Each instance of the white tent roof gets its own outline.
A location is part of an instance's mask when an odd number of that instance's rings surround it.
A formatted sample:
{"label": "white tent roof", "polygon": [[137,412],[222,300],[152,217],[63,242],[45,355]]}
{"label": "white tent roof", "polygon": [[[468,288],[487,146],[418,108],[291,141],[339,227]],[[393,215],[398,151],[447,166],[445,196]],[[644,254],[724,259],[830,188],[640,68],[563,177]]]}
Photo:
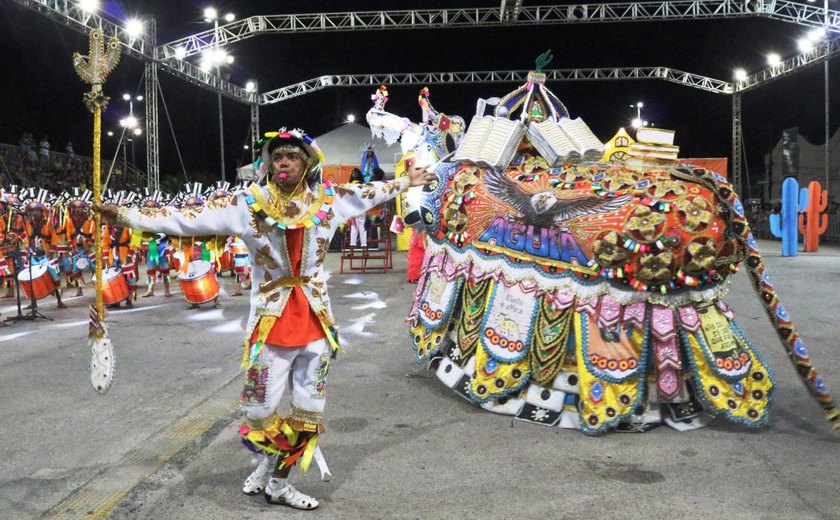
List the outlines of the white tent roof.
{"label": "white tent roof", "polygon": [[394,166],[402,154],[400,144],[396,143],[389,147],[384,141],[373,138],[368,127],[355,123],[346,123],[335,129],[315,138],[316,142],[325,156],[325,165],[359,166],[362,154],[360,147],[372,143],[380,165],[388,174],[393,172]]}

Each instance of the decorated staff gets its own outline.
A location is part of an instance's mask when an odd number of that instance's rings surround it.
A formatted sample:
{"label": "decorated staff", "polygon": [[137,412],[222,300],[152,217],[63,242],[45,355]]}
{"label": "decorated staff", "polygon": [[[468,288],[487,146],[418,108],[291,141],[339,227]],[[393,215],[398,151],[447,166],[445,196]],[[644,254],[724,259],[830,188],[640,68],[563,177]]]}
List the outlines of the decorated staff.
{"label": "decorated staff", "polygon": [[[120,51],[118,38],[109,37],[106,50],[102,29],[94,29],[90,32],[89,43],[89,56],[83,56],[78,53],[73,54],[74,68],[83,81],[91,85],[91,90],[84,95],[85,105],[94,113],[93,144],[93,195],[95,204],[101,204],[100,162],[101,144],[101,111],[107,106],[109,98],[102,93],[102,86],[107,76],[118,64]],[[95,233],[96,305],[90,307],[89,344],[91,348],[91,383],[98,393],[105,393],[112,383],[114,375],[114,350],[105,326],[102,292],[102,240],[101,233]],[[95,229],[101,229],[100,214],[95,212]]]}

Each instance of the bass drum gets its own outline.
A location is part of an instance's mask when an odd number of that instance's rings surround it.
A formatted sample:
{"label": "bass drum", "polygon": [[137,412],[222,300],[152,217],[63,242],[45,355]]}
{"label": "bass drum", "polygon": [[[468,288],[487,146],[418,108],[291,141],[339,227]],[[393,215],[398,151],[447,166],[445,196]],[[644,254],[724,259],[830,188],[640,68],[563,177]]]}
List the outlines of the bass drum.
{"label": "bass drum", "polygon": [[53,293],[56,288],[55,282],[50,274],[46,265],[38,265],[23,269],[19,274],[18,278],[21,287],[26,297],[30,299],[41,299]]}
{"label": "bass drum", "polygon": [[125,276],[123,276],[121,269],[111,268],[107,268],[103,270],[103,280],[102,285],[103,303],[109,305],[121,302],[129,298],[129,288]]}

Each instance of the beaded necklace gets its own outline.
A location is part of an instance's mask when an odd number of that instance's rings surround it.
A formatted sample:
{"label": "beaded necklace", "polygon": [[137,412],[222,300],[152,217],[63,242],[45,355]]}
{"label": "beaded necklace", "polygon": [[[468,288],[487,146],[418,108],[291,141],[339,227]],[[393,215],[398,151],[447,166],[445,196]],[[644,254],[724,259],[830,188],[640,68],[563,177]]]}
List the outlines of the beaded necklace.
{"label": "beaded necklace", "polygon": [[286,217],[272,204],[265,200],[261,191],[258,187],[250,190],[246,196],[246,202],[254,213],[269,225],[281,230],[302,228],[308,228],[321,223],[325,219],[334,199],[334,190],[331,183],[325,180],[322,184],[318,185],[315,199],[304,214],[294,219]]}

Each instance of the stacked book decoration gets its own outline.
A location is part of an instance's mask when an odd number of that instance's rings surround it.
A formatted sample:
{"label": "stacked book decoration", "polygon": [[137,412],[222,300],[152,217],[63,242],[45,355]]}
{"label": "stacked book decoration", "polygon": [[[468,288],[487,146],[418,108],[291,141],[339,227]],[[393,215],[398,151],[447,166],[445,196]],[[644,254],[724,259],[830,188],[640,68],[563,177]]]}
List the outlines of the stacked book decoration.
{"label": "stacked book decoration", "polygon": [[636,142],[632,144],[628,152],[625,164],[628,168],[641,169],[655,168],[677,164],[677,159],[680,147],[674,145],[674,131],[656,128],[638,128],[636,135]]}

